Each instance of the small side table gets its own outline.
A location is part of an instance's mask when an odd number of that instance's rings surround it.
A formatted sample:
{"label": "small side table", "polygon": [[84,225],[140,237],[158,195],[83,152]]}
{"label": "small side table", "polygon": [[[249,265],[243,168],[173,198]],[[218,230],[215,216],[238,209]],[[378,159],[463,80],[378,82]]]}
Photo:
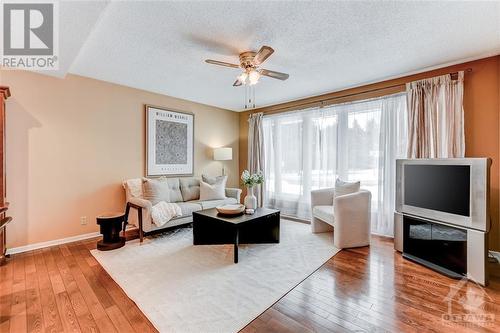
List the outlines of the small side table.
{"label": "small side table", "polygon": [[120,212],[121,213],[105,213],[97,216],[96,221],[100,228],[100,232],[103,236],[102,240],[98,241],[97,245],[97,249],[102,251],[106,251],[115,249],[125,246],[125,237],[120,236],[120,231],[125,228],[124,226],[125,214]]}

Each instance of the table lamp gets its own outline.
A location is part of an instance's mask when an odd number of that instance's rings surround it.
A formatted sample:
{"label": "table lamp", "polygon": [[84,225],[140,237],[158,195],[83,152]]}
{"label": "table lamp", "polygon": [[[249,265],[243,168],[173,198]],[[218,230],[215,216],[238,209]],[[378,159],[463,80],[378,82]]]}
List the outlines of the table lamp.
{"label": "table lamp", "polygon": [[[216,161],[223,161],[232,160],[232,148],[226,147],[221,147],[219,148],[215,148],[213,154],[213,159]],[[224,165],[223,163],[222,170],[222,175],[225,175],[225,170]]]}

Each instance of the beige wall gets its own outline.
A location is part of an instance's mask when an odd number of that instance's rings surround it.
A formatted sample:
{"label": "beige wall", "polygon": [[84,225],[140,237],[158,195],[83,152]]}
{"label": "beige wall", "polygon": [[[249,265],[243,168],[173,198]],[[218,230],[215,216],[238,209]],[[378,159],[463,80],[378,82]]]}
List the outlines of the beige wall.
{"label": "beige wall", "polygon": [[[11,204],[9,213],[15,220],[8,227],[8,247],[15,247],[98,231],[94,217],[102,212],[124,210],[124,196],[121,181],[128,178],[143,176],[145,167],[145,118],[144,103],[195,113],[195,174],[221,174],[221,163],[212,160],[212,147],[229,146],[233,148],[233,161],[226,162],[230,186],[238,186],[238,153],[239,117],[237,113],[162,95],[72,75],[62,79],[27,72],[1,70],[0,75],[0,85],[10,86],[12,97],[7,100],[7,197]],[[80,216],[87,216],[87,225],[80,225]]]}

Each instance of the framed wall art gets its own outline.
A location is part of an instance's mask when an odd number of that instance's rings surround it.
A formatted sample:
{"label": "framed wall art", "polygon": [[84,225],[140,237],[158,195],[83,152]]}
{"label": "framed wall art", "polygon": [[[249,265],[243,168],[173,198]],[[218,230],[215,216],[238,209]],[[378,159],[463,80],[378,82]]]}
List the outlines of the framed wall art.
{"label": "framed wall art", "polygon": [[147,144],[146,151],[146,174],[148,177],[153,176],[192,176],[194,172],[194,114],[170,110],[150,105],[146,105],[146,140]]}

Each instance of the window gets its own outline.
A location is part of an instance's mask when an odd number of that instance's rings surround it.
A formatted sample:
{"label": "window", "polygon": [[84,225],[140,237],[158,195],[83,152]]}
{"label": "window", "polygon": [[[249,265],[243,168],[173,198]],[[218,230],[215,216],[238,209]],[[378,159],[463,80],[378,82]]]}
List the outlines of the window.
{"label": "window", "polygon": [[[283,214],[305,218],[310,218],[310,191],[317,188],[333,187],[337,177],[350,181],[361,181],[362,187],[372,192],[372,212],[375,220],[379,218],[392,226],[388,216],[379,216],[380,211],[387,215],[390,208],[384,208],[383,197],[390,201],[389,192],[395,193],[394,181],[388,181],[396,166],[391,165],[397,157],[405,157],[405,142],[406,107],[404,95],[399,94],[382,98],[357,102],[310,109],[289,113],[265,116],[263,121],[264,135],[264,145],[266,160],[265,206],[280,209]],[[378,233],[389,234],[388,230]],[[392,221],[392,210],[389,217]]]}

